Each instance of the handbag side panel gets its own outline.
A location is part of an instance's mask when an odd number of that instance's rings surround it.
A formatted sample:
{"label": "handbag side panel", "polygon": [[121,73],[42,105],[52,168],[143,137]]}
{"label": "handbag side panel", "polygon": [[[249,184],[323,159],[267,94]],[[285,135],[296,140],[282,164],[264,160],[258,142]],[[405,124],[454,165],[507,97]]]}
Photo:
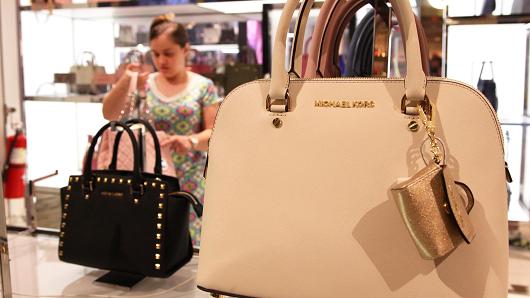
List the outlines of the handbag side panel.
{"label": "handbag side panel", "polygon": [[[464,182],[474,191],[476,201],[471,217],[478,235],[471,245],[461,245],[446,258],[426,262],[420,257],[392,199],[390,189],[398,178],[411,176],[425,166],[419,150],[426,136],[424,130],[410,132],[408,123],[418,119],[399,113],[405,85],[401,79],[367,79],[291,80],[290,97],[295,100],[294,111],[284,114],[268,113],[264,107],[270,81],[256,81],[239,87],[226,98],[218,113],[210,144],[198,281],[199,286],[207,289],[246,296],[289,297],[342,297],[346,296],[403,297],[498,297],[507,295],[508,254],[507,201],[502,136],[498,122],[490,104],[476,91],[460,83],[438,78],[428,78],[427,94],[437,107],[437,134],[446,144],[447,162],[456,180]],[[272,123],[275,118],[282,120],[278,129]],[[354,102],[374,102],[369,104],[355,106]]]}

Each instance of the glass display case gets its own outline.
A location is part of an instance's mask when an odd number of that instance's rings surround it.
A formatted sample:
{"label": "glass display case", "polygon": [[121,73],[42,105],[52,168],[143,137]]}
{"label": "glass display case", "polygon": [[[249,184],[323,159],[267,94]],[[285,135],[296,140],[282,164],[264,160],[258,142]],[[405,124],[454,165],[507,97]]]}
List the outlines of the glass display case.
{"label": "glass display case", "polygon": [[[174,13],[177,21],[185,25],[190,39],[191,53],[188,58],[188,68],[213,80],[218,87],[219,95],[223,96],[235,86],[261,77],[262,49],[261,14],[227,14],[195,4],[161,5],[141,6],[141,1],[130,1],[117,4],[103,1],[78,4],[67,1],[51,6],[20,6],[21,46],[25,124],[28,141],[27,159],[28,163],[27,174],[28,180],[32,181],[58,171],[58,175],[36,182],[29,195],[36,211],[36,225],[40,228],[58,228],[60,219],[59,188],[67,183],[69,175],[79,174],[90,137],[106,122],[101,113],[103,95],[117,78],[130,50],[139,50],[148,56],[149,47],[148,30],[153,17],[166,13]],[[96,88],[83,89],[72,84],[72,74],[81,66],[89,66],[96,70],[93,79]],[[244,77],[236,74],[246,70]]]}

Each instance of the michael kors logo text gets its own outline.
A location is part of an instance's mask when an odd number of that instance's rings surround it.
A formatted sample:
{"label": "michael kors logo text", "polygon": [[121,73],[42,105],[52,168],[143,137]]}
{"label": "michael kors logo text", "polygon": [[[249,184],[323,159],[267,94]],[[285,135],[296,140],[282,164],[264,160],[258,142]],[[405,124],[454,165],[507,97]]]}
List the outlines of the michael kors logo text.
{"label": "michael kors logo text", "polygon": [[102,193],[101,191],[101,196],[110,197],[120,198],[124,196],[124,193],[120,192],[113,192],[103,191]]}
{"label": "michael kors logo text", "polygon": [[316,100],[315,103],[315,107],[339,108],[375,108],[375,102],[373,101],[365,101],[339,100]]}

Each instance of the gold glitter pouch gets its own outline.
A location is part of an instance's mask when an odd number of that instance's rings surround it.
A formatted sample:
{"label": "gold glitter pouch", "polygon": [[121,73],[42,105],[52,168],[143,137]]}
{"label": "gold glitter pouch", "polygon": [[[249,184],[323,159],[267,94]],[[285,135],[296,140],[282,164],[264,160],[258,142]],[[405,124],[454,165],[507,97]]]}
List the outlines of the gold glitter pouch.
{"label": "gold glitter pouch", "polygon": [[434,132],[434,121],[427,118],[422,108],[419,106],[420,116],[426,128],[431,144],[431,151],[433,155],[433,161],[413,176],[391,188],[391,192],[397,205],[399,211],[412,238],[422,258],[427,259],[435,259],[446,255],[463,242],[471,243],[476,234],[472,223],[469,214],[474,204],[474,199],[471,190],[463,183],[454,180],[447,166],[442,164],[441,155]]}
{"label": "gold glitter pouch", "polygon": [[[473,195],[468,187],[464,184],[453,180],[447,167],[432,162],[411,178],[396,185],[391,191],[400,213],[411,236],[422,258],[427,259],[435,259],[445,255],[453,250],[464,241],[470,243],[476,234],[469,216],[474,203]],[[464,197],[468,199],[466,203]]]}

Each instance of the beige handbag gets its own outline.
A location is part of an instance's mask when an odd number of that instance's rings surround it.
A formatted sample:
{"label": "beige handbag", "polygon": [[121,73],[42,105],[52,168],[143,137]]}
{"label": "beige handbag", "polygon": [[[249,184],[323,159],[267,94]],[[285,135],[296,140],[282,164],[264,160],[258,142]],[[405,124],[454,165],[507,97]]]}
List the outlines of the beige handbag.
{"label": "beige handbag", "polygon": [[[199,287],[210,292],[244,296],[279,297],[506,297],[508,281],[508,229],[503,141],[499,123],[489,102],[472,87],[444,78],[426,78],[422,70],[417,30],[409,0],[392,1],[405,37],[407,72],[406,79],[363,78],[303,79],[290,78],[284,67],[287,30],[299,0],[288,0],[279,23],[274,49],[271,80],[259,80],[238,87],[226,97],[218,112],[210,143],[198,280]],[[436,134],[446,145],[447,166],[456,181],[464,181],[473,191],[475,202],[469,216],[477,235],[470,244],[462,244],[442,258],[427,261],[419,255],[390,192],[398,178],[413,176],[425,167],[420,152],[427,134],[418,129],[418,104],[425,105],[426,97],[436,106]]]}

